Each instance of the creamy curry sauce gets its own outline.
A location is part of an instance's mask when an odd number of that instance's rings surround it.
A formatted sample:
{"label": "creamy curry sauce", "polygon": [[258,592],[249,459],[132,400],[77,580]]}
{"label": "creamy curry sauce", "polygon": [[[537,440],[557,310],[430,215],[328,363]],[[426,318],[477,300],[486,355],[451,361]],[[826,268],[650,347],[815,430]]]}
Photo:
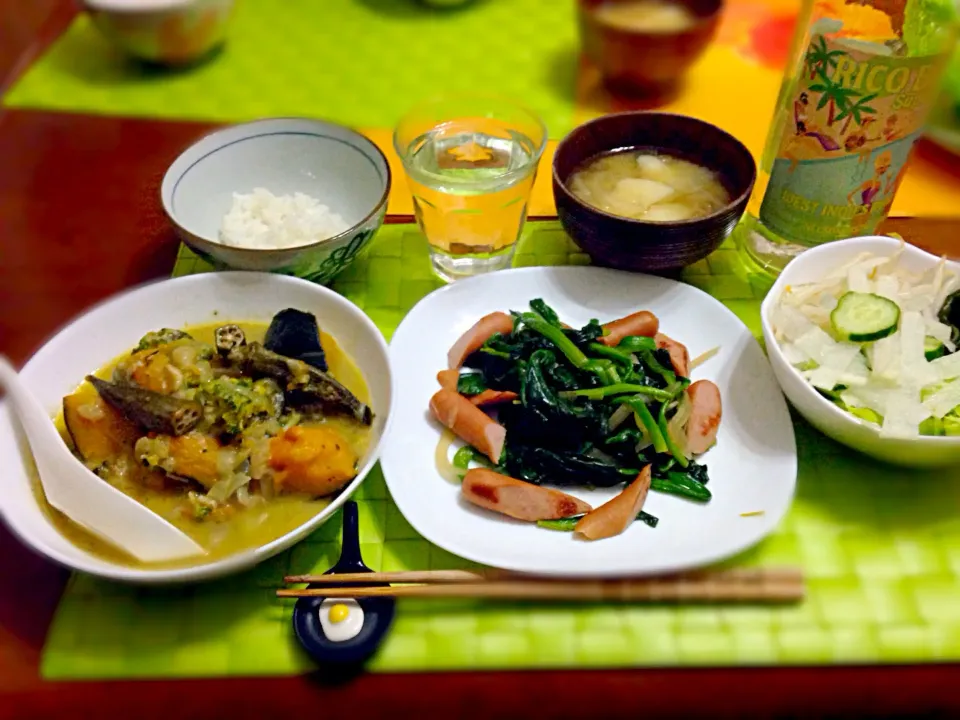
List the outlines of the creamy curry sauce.
{"label": "creamy curry sauce", "polygon": [[[195,520],[182,512],[185,491],[178,483],[162,480],[155,471],[142,469],[132,478],[108,478],[116,487],[170,521],[208,551],[202,558],[164,563],[142,563],[82,528],[46,502],[39,481],[35,480],[34,487],[39,503],[56,528],[76,546],[108,561],[136,567],[180,567],[202,564],[260,546],[282,536],[305,523],[328,505],[335,496],[316,498],[301,494],[278,494],[268,501],[249,507],[233,503],[235,510],[228,518]],[[321,332],[321,341],[331,375],[363,402],[369,405],[369,392],[364,378],[354,363],[328,334]],[[371,428],[349,418],[331,416],[302,425],[324,424],[340,432],[362,461],[369,446]],[[183,328],[196,340],[213,344],[213,332],[225,322]],[[268,326],[264,323],[238,323],[250,341],[262,341]],[[108,380],[116,367],[129,354],[125,353],[94,374]],[[72,443],[61,412],[54,421],[68,445]],[[78,390],[96,397],[96,390],[86,381]]]}

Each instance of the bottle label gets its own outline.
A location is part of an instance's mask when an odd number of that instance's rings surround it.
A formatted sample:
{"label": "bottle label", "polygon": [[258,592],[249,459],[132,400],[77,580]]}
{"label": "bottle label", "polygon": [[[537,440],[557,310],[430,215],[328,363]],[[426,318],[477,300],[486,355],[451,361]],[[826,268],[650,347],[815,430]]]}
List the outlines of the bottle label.
{"label": "bottle label", "polygon": [[928,110],[936,95],[942,56],[899,57],[884,49],[862,41],[813,35],[792,91],[786,97],[787,106],[781,109],[781,138],[759,213],[762,223],[781,236],[807,246],[840,238],[872,233],[889,212],[895,193],[903,178],[909,153],[920,132]]}

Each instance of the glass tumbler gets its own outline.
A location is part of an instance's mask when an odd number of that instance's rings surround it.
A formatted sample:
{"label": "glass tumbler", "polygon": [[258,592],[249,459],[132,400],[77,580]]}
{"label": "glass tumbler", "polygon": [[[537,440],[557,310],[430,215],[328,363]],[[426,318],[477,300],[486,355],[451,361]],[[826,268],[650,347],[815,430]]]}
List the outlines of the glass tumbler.
{"label": "glass tumbler", "polygon": [[534,114],[509,100],[483,95],[450,95],[428,101],[414,108],[401,120],[394,134],[394,144],[403,164],[412,196],[416,219],[428,242],[433,269],[443,280],[450,281],[505,268],[510,264],[524,223],[538,165],[546,143],[547,133],[543,122]]}

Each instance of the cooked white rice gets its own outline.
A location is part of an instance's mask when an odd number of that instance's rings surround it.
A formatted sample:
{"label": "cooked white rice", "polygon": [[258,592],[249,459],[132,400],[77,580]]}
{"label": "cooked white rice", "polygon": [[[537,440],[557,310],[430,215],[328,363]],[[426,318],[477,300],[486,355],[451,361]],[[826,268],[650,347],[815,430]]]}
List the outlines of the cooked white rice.
{"label": "cooked white rice", "polygon": [[223,220],[219,235],[220,242],[228,246],[251,249],[279,249],[296,247],[327,239],[348,230],[350,226],[337,214],[314,198],[302,193],[278,196],[263,188],[257,188],[250,194],[234,193],[232,207]]}

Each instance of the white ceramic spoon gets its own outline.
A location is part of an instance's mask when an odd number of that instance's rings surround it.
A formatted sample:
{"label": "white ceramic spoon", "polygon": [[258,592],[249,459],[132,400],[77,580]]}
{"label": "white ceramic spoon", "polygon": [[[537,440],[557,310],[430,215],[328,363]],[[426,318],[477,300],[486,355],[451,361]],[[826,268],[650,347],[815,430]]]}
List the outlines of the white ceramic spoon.
{"label": "white ceramic spoon", "polygon": [[205,550],[171,523],[98,477],[73,456],[60,436],[51,419],[20,378],[15,369],[4,356],[0,356],[0,387],[5,389],[12,408],[27,436],[47,502],[84,528],[143,562],[169,561],[205,554]]}

